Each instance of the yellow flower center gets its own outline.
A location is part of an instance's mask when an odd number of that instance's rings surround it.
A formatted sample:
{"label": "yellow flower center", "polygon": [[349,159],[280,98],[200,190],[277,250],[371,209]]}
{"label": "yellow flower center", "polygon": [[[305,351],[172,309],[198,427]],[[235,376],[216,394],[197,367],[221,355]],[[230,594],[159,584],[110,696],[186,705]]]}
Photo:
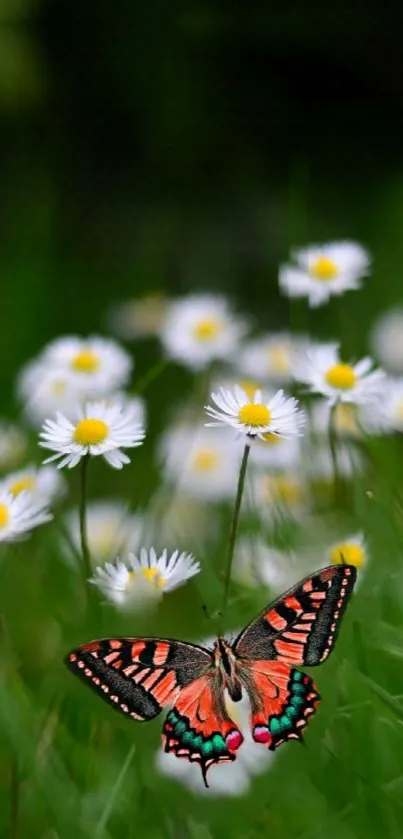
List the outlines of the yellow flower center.
{"label": "yellow flower center", "polygon": [[34,476],[27,475],[14,482],[9,488],[9,492],[15,496],[18,496],[22,491],[27,490],[33,490],[36,485],[36,480]]}
{"label": "yellow flower center", "polygon": [[320,281],[324,281],[325,282],[334,279],[338,273],[338,267],[334,261],[325,255],[321,255],[310,265],[310,272],[311,276]]}
{"label": "yellow flower center", "polygon": [[357,377],[354,371],[350,365],[342,363],[335,364],[326,371],[325,378],[326,382],[332,387],[343,390],[348,390],[354,387],[357,381]]}
{"label": "yellow flower center", "polygon": [[93,418],[86,418],[77,423],[75,428],[73,438],[75,442],[81,445],[95,445],[104,442],[108,435],[109,431],[108,426],[101,420]]}
{"label": "yellow flower center", "polygon": [[264,442],[266,444],[270,445],[270,446],[278,444],[280,442],[281,438],[277,435],[270,432],[268,432],[263,434]]}
{"label": "yellow flower center", "polygon": [[206,449],[202,449],[198,451],[193,460],[193,465],[196,470],[203,472],[208,472],[213,470],[217,464],[219,459],[217,452],[210,450]]}
{"label": "yellow flower center", "polygon": [[272,346],[268,348],[268,357],[269,369],[274,371],[275,373],[284,374],[288,374],[290,370],[290,355],[285,346],[278,345],[276,346]]}
{"label": "yellow flower center", "polygon": [[247,403],[238,410],[238,418],[241,423],[252,428],[258,428],[269,424],[271,420],[271,412],[266,406],[259,404]]}
{"label": "yellow flower center", "polygon": [[222,329],[222,325],[217,318],[212,317],[210,318],[201,319],[194,327],[194,335],[198,340],[207,342],[214,339],[218,336]]}
{"label": "yellow flower center", "polygon": [[360,568],[365,563],[366,559],[365,551],[362,546],[356,543],[343,543],[336,546],[331,552],[331,562],[334,564],[350,564]]}
{"label": "yellow flower center", "polygon": [[9,522],[10,518],[9,510],[7,505],[3,503],[0,503],[0,529],[2,529],[6,527]]}
{"label": "yellow flower center", "polygon": [[159,588],[163,587],[164,583],[164,579],[163,577],[156,567],[145,567],[140,570],[134,571],[129,571],[129,581],[131,582],[135,581],[137,575],[142,575],[147,582],[152,584],[155,587]]}
{"label": "yellow flower center", "polygon": [[71,367],[74,371],[82,373],[94,373],[99,369],[100,361],[98,355],[89,349],[87,350],[83,350],[77,353],[71,361]]}

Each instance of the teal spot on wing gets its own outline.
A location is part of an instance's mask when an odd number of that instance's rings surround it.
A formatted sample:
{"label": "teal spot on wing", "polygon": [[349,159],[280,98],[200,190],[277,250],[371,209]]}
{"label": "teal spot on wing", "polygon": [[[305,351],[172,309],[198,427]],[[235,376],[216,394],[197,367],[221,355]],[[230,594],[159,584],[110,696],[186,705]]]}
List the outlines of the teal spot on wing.
{"label": "teal spot on wing", "polygon": [[298,681],[302,680],[303,675],[300,671],[296,670],[294,670],[293,673],[293,679],[294,681]]}
{"label": "teal spot on wing", "polygon": [[278,718],[276,717],[272,717],[269,721],[269,729],[270,733],[274,735],[279,733],[281,729],[280,722]]}
{"label": "teal spot on wing", "polygon": [[226,751],[227,751],[227,748],[224,740],[221,734],[214,734],[212,738],[212,741],[214,750],[221,752]]}

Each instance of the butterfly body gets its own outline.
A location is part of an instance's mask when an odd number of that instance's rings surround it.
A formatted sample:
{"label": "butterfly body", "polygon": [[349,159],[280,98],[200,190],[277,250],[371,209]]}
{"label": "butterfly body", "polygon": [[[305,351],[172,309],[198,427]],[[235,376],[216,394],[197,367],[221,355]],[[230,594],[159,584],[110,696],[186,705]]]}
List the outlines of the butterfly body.
{"label": "butterfly body", "polygon": [[70,653],[66,660],[67,666],[88,683],[99,695],[124,715],[140,721],[153,719],[166,705],[171,705],[163,727],[163,742],[165,751],[199,764],[206,784],[208,770],[213,764],[234,761],[244,736],[228,713],[225,699],[226,691],[234,702],[240,701],[245,690],[250,700],[252,738],[272,750],[290,739],[300,739],[309,718],[315,711],[320,696],[311,678],[297,669],[299,665],[316,665],[325,660],[333,647],[340,621],[355,582],[356,570],[353,566],[339,565],[326,568],[307,578],[266,609],[231,642],[219,636],[212,650],[172,639],[136,638],[102,639],[85,644]]}

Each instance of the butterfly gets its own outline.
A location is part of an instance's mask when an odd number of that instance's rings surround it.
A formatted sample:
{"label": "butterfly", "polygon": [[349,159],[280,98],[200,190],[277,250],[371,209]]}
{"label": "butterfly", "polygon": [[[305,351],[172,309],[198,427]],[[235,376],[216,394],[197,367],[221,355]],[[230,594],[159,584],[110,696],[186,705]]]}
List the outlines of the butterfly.
{"label": "butterfly", "polygon": [[285,741],[302,739],[302,733],[320,698],[313,680],[296,668],[302,665],[315,666],[327,659],[334,645],[342,617],[355,583],[356,567],[344,564],[325,568],[306,578],[261,612],[231,643],[219,636],[212,650],[179,640],[152,638],[108,638],[85,643],[68,654],[65,664],[105,700],[125,716],[138,721],[152,720],[167,705],[171,706],[163,726],[164,751],[198,764],[207,787],[207,772],[212,765],[235,760],[237,751],[243,743],[243,735],[227,713],[224,690],[235,702],[240,700],[244,689],[249,696],[251,711],[250,723],[253,740],[275,751]]}

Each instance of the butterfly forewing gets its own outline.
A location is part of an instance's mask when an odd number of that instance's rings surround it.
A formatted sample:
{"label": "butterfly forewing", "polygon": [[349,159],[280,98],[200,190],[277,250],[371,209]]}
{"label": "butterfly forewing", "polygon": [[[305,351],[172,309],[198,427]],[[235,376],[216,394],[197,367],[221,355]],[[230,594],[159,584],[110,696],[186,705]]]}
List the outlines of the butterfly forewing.
{"label": "butterfly forewing", "polygon": [[117,639],[102,639],[86,643],[69,653],[66,659],[67,666],[101,696],[105,701],[123,714],[137,720],[149,720],[156,716],[165,705],[176,700],[181,690],[211,668],[213,661],[211,653],[201,647],[169,639],[135,638],[119,638]]}
{"label": "butterfly forewing", "polygon": [[334,565],[326,568],[306,578],[268,607],[239,635],[233,646],[234,654],[242,658],[283,661],[293,665],[317,665],[324,661],[330,653],[338,633],[341,619],[354,586],[356,575],[356,567],[349,565]]}

